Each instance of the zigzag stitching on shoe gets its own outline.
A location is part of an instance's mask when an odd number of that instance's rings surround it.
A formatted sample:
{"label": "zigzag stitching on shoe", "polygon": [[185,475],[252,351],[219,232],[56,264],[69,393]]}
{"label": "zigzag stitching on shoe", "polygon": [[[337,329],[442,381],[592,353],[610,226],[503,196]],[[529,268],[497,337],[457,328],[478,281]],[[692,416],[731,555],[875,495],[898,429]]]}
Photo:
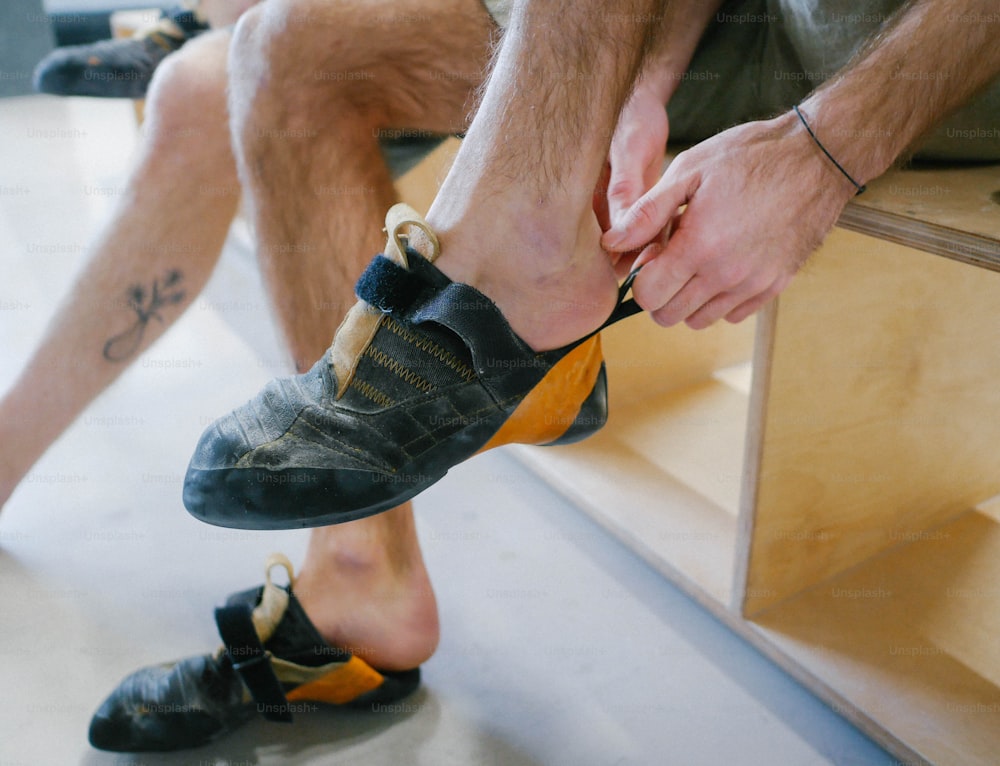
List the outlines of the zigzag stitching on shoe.
{"label": "zigzag stitching on shoe", "polygon": [[356,390],[374,403],[383,407],[391,407],[394,403],[391,398],[366,382],[355,379],[351,384]]}
{"label": "zigzag stitching on shoe", "polygon": [[371,358],[378,364],[386,368],[398,376],[405,382],[425,393],[429,393],[434,390],[434,385],[410,370],[406,368],[398,361],[393,359],[383,352],[370,345],[364,353]]}
{"label": "zigzag stitching on shoe", "polygon": [[392,332],[426,353],[436,358],[457,372],[467,382],[473,382],[477,377],[474,371],[451,353],[429,339],[421,337],[411,332],[387,315],[383,325]]}

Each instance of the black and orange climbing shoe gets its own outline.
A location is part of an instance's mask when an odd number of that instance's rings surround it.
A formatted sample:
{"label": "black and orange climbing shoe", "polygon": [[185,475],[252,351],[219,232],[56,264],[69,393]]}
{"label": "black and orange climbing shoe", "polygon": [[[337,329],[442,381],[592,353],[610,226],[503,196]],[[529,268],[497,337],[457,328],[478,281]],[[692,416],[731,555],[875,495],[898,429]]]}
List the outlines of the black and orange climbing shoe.
{"label": "black and orange climbing shoe", "polygon": [[394,702],[412,693],[420,684],[420,668],[399,672],[378,671],[350,652],[329,645],[318,633],[294,595],[291,585],[283,587],[271,583],[271,567],[283,566],[292,580],[292,567],[288,559],[278,553],[268,559],[266,583],[262,586],[230,597],[225,606],[216,610],[216,621],[224,645],[216,653],[143,668],[126,677],[96,711],[89,727],[89,742],[97,749],[126,752],[165,751],[198,747],[219,738],[257,718],[291,723],[295,714],[322,704],[366,707]]}
{"label": "black and orange climbing shoe", "polygon": [[[428,224],[406,205],[396,205],[387,215],[387,251],[375,258],[357,284],[358,303],[348,312],[327,354],[304,375],[272,381],[254,399],[211,425],[203,434],[187,469],[183,503],[196,518],[220,526],[253,529],[277,529],[326,525],[354,520],[390,509],[434,484],[453,466],[483,450],[506,443],[552,444],[579,440],[597,431],[607,419],[606,377],[597,333],[559,349],[537,353],[515,334],[493,301],[471,286],[453,282],[432,264],[440,249]],[[633,301],[620,301],[609,323],[639,311]],[[423,253],[413,248],[404,232],[421,229]]]}

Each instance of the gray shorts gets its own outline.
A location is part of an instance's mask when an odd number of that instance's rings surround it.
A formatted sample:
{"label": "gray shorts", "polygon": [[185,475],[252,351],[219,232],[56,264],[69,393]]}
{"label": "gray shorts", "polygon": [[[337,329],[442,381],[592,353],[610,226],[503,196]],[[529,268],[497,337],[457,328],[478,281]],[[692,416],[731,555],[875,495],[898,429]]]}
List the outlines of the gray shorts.
{"label": "gray shorts", "polygon": [[[668,107],[671,137],[692,144],[735,124],[776,115],[791,108],[842,67],[874,32],[903,4],[902,0],[736,0],[724,3],[699,46],[689,68]],[[936,127],[917,146],[918,157],[948,160],[1000,160],[1000,78],[966,106]]]}
{"label": "gray shorts", "polygon": [[[671,140],[692,144],[742,122],[770,117],[789,109],[848,62],[860,46],[903,4],[901,0],[730,0],[716,13],[668,107]],[[921,141],[915,155],[924,159],[1000,161],[1000,78],[965,107],[940,124]],[[439,144],[442,138],[417,137],[383,141],[383,151],[395,176],[401,175]],[[508,21],[512,0],[481,0],[502,28]]]}

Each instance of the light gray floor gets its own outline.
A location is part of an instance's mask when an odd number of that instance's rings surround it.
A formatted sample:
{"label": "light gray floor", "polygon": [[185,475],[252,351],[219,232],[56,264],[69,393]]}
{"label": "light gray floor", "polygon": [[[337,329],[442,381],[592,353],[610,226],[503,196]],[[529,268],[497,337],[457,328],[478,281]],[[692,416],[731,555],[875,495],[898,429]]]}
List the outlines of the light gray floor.
{"label": "light gray floor", "polygon": [[[419,527],[442,610],[443,642],[425,671],[425,686],[396,713],[325,711],[301,716],[294,726],[261,723],[206,749],[176,756],[118,756],[90,750],[85,737],[91,711],[122,676],[138,666],[215,648],[211,610],[227,593],[261,582],[263,556],[277,549],[300,561],[306,533],[258,533],[220,530],[197,523],[180,507],[180,481],[191,447],[205,424],[255,392],[276,370],[279,355],[266,324],[264,302],[238,257],[229,254],[205,298],[78,421],[37,466],[0,515],[0,764],[251,764],[302,763],[467,765],[778,764],[892,764],[893,759],[732,634],[504,454],[492,453],[460,467],[418,501]],[[33,97],[0,101],[0,389],[10,383],[85,256],[85,248],[118,196],[135,136],[129,104]]]}

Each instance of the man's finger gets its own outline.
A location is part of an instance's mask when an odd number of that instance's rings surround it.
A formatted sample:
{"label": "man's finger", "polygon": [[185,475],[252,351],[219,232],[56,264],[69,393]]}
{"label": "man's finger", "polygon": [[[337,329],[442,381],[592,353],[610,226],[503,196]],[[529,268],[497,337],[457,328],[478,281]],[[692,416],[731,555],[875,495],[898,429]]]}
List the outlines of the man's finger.
{"label": "man's finger", "polygon": [[676,260],[664,256],[665,248],[661,242],[653,242],[644,249],[635,261],[634,268],[642,267],[633,284],[632,291],[634,298],[643,309],[649,312],[656,322],[660,320],[656,313],[671,302],[676,294],[682,290],[691,278],[692,273]]}
{"label": "man's finger", "polygon": [[696,275],[683,285],[664,306],[652,313],[654,320],[659,324],[666,327],[673,326],[687,319],[696,313],[711,300],[714,294],[706,280]]}
{"label": "man's finger", "polygon": [[776,280],[768,289],[744,302],[725,315],[726,321],[733,323],[741,322],[759,310],[783,291],[791,279],[791,275],[785,275]]}
{"label": "man's finger", "polygon": [[744,291],[734,291],[717,295],[709,300],[692,314],[685,318],[685,323],[692,329],[696,330],[705,329],[724,317],[728,316],[733,310],[742,305],[747,305],[752,299]]}
{"label": "man's finger", "polygon": [[605,249],[615,251],[624,251],[636,249],[652,241],[673,218],[678,209],[687,202],[694,190],[691,182],[679,182],[673,179],[669,170],[652,189],[637,200],[617,220],[612,214],[612,227],[603,236],[602,245]]}

